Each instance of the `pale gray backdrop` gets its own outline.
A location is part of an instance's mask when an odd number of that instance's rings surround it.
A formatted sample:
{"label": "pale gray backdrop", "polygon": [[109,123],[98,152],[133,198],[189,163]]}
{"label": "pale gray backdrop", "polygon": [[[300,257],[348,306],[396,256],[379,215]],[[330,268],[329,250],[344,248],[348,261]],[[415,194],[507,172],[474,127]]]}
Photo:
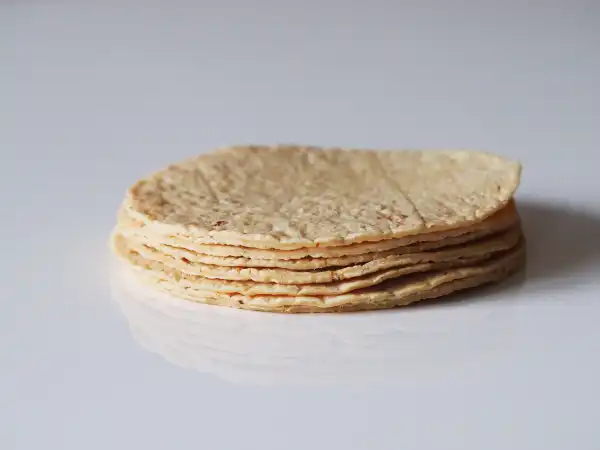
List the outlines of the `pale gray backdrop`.
{"label": "pale gray backdrop", "polygon": [[[0,0],[0,232],[3,254],[0,264],[0,448],[8,450],[55,449],[326,449],[600,449],[598,363],[600,300],[600,178],[600,1],[182,1]],[[532,258],[527,278],[514,285],[473,296],[473,306],[386,313],[362,319],[310,318],[311,322],[274,322],[262,316],[232,316],[233,330],[218,336],[229,344],[239,321],[273,332],[273,343],[285,342],[285,329],[309,333],[317,323],[339,338],[311,361],[325,366],[343,342],[346,356],[373,352],[394,361],[378,383],[343,384],[313,385],[279,383],[268,367],[262,388],[244,378],[247,364],[230,370],[238,381],[227,380],[210,367],[201,373],[177,367],[134,343],[125,319],[111,300],[108,280],[106,240],[124,189],[135,179],[170,162],[225,144],[281,142],[380,148],[409,147],[476,147],[522,160],[525,174],[519,194]],[[483,325],[442,348],[450,366],[430,358],[428,376],[415,375],[423,361],[407,362],[443,341],[424,325],[459,323],[466,316]],[[249,353],[249,362],[266,355],[259,339]],[[296,357],[293,373],[302,380],[307,360]],[[473,350],[490,337],[494,328],[493,343],[480,353]],[[202,358],[201,354],[181,350],[180,358]],[[412,344],[411,358],[404,359],[403,344]],[[420,333],[402,333],[395,321]],[[355,362],[366,371],[370,363]]]}

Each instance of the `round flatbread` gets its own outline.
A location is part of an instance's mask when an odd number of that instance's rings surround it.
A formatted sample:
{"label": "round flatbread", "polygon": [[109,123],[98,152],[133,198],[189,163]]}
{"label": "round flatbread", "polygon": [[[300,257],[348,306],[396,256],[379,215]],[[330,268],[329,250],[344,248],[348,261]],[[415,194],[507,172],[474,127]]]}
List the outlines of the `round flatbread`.
{"label": "round flatbread", "polygon": [[128,190],[123,206],[129,216],[143,223],[159,234],[192,236],[196,243],[234,245],[254,248],[291,250],[312,247],[347,246],[354,243],[378,241],[424,233],[460,228],[482,220],[504,207],[513,195],[519,183],[521,169],[519,163],[486,153],[469,151],[380,151],[329,149],[295,146],[258,147],[246,146],[225,149],[173,165],[138,182]]}
{"label": "round flatbread", "polygon": [[525,264],[525,246],[523,240],[516,247],[482,263],[470,266],[449,269],[439,272],[418,274],[394,279],[376,286],[340,295],[316,296],[289,296],[267,295],[250,296],[235,294],[209,293],[176,284],[158,274],[143,270],[134,270],[140,279],[174,296],[207,304],[262,311],[293,313],[324,312],[339,312],[389,308],[406,305],[418,301],[440,297],[459,290],[470,288],[501,280],[520,270]]}
{"label": "round flatbread", "polygon": [[521,231],[519,227],[514,227],[507,231],[468,244],[442,248],[438,250],[403,254],[392,254],[375,258],[364,263],[328,269],[301,271],[284,269],[228,267],[199,263],[167,255],[152,247],[130,241],[125,242],[122,236],[117,235],[115,239],[124,241],[117,245],[127,247],[128,251],[136,253],[146,260],[159,262],[186,275],[197,276],[211,279],[237,281],[252,281],[260,283],[294,284],[312,284],[329,283],[361,277],[394,268],[419,268],[424,263],[434,263],[439,264],[466,261],[476,258],[485,258],[494,253],[507,250],[515,246],[521,237]]}
{"label": "round flatbread", "polygon": [[[387,280],[419,272],[434,271],[475,264],[489,259],[490,253],[484,248],[473,254],[457,258],[440,261],[429,261],[411,265],[407,265],[369,272],[361,276],[331,282],[308,284],[282,284],[274,282],[266,283],[215,279],[184,273],[161,262],[153,259],[148,259],[126,246],[126,241],[115,236],[115,246],[118,254],[135,266],[156,276],[161,277],[181,287],[194,289],[209,294],[213,293],[242,294],[248,296],[267,295],[309,296],[340,295],[379,284]],[[348,268],[346,273],[351,275],[362,269]]]}

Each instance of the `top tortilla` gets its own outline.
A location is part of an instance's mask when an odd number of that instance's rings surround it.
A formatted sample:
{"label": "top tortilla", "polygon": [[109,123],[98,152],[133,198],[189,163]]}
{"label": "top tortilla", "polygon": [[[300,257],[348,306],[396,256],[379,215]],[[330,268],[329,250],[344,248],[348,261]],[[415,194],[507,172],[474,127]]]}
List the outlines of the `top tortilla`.
{"label": "top tortilla", "polygon": [[470,151],[381,151],[330,149],[294,146],[261,147],[257,146],[238,146],[203,155],[167,168],[139,181],[129,189],[123,206],[129,216],[160,233],[189,235],[198,243],[236,245],[254,248],[290,250],[302,248],[338,246],[371,241],[378,241],[411,235],[463,227],[486,218],[506,205],[518,187],[521,169],[519,163],[486,153]]}

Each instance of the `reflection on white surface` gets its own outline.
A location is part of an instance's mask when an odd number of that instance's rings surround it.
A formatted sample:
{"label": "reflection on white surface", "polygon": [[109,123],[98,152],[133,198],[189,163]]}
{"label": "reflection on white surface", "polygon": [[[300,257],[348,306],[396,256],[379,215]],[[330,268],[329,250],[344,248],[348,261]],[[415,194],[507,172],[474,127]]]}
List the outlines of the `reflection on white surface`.
{"label": "reflection on white surface", "polygon": [[[295,383],[307,384],[335,382],[377,382],[427,376],[461,362],[491,354],[500,343],[510,337],[512,303],[503,285],[462,294],[454,299],[392,310],[363,313],[291,315],[253,312],[199,304],[171,297],[139,283],[125,267],[115,263],[112,273],[114,299],[127,319],[133,336],[139,344],[176,365],[211,374],[238,383],[264,384]],[[512,289],[517,281],[510,283]]]}

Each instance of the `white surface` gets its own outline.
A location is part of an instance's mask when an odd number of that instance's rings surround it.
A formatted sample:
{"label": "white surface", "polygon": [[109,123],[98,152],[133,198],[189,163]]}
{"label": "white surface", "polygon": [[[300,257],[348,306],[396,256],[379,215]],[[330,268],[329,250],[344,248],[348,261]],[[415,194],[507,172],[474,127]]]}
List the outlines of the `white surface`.
{"label": "white surface", "polygon": [[[600,8],[597,2],[365,2],[351,8],[347,2],[232,2],[86,2],[5,0],[0,3],[0,192],[2,241],[0,323],[0,448],[5,450],[56,449],[383,449],[590,450],[600,448],[599,406],[600,278],[600,52]],[[290,142],[375,147],[477,147],[521,159],[525,168],[519,196],[529,242],[530,263],[527,275],[503,285],[461,297],[463,301],[366,315],[282,317],[182,305],[180,309],[160,299],[127,290],[109,270],[106,240],[124,189],[137,178],[170,162],[222,144]]]}

